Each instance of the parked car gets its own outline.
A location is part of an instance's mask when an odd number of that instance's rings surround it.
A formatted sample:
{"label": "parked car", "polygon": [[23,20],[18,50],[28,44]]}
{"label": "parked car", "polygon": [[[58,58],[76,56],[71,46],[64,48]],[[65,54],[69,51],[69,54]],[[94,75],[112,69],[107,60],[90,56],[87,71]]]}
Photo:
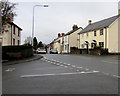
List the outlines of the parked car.
{"label": "parked car", "polygon": [[52,54],[58,54],[58,51],[53,49],[51,49],[49,53]]}
{"label": "parked car", "polygon": [[46,51],[44,47],[41,47],[37,49],[36,52],[42,54],[46,54]]}

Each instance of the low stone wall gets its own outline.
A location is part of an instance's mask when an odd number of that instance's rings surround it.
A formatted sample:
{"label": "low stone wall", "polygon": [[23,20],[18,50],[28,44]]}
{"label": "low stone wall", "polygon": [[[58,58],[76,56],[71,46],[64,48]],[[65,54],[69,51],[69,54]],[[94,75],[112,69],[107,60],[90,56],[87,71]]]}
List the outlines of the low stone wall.
{"label": "low stone wall", "polygon": [[96,49],[80,49],[80,54],[84,54],[97,55],[103,55],[108,54],[108,49],[94,48]]}
{"label": "low stone wall", "polygon": [[70,54],[80,54],[80,50],[79,49],[75,47],[71,47],[70,50],[71,50]]}

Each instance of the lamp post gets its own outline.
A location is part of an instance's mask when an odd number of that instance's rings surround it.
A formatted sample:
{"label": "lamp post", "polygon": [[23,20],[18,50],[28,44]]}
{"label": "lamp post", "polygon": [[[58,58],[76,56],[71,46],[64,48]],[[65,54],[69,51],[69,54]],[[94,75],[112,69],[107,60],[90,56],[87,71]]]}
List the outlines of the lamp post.
{"label": "lamp post", "polygon": [[33,45],[34,41],[33,43],[34,33],[34,11],[35,7],[48,7],[48,5],[34,5],[33,8],[33,15],[32,28],[32,47]]}

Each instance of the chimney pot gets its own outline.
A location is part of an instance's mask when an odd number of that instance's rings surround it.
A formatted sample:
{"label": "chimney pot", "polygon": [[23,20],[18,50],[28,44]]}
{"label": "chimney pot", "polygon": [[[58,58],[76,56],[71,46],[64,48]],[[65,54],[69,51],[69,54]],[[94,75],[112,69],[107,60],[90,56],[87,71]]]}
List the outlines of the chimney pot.
{"label": "chimney pot", "polygon": [[89,19],[88,24],[92,24],[92,20],[90,20]]}

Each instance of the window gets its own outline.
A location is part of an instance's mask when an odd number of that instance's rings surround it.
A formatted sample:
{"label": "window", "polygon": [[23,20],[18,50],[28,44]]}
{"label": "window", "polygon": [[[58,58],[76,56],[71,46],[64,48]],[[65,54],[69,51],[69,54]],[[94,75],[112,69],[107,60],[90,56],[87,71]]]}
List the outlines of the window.
{"label": "window", "polygon": [[15,39],[13,39],[13,45],[15,45]]}
{"label": "window", "polygon": [[13,28],[13,34],[15,34],[15,25]]}
{"label": "window", "polygon": [[100,35],[103,35],[103,29],[100,30]]}
{"label": "window", "polygon": [[99,46],[104,47],[104,42],[99,42]]}
{"label": "window", "polygon": [[67,50],[67,45],[65,45],[65,50]]}
{"label": "window", "polygon": [[18,30],[18,36],[20,36],[20,30]]}
{"label": "window", "polygon": [[87,32],[86,34],[87,38],[89,34]]}
{"label": "window", "polygon": [[84,37],[84,34],[82,34],[82,37]]}
{"label": "window", "polygon": [[18,39],[18,45],[20,45],[20,41]]}
{"label": "window", "polygon": [[82,48],[84,48],[84,44],[81,44]]}
{"label": "window", "polygon": [[94,31],[94,36],[97,36],[96,31]]}

